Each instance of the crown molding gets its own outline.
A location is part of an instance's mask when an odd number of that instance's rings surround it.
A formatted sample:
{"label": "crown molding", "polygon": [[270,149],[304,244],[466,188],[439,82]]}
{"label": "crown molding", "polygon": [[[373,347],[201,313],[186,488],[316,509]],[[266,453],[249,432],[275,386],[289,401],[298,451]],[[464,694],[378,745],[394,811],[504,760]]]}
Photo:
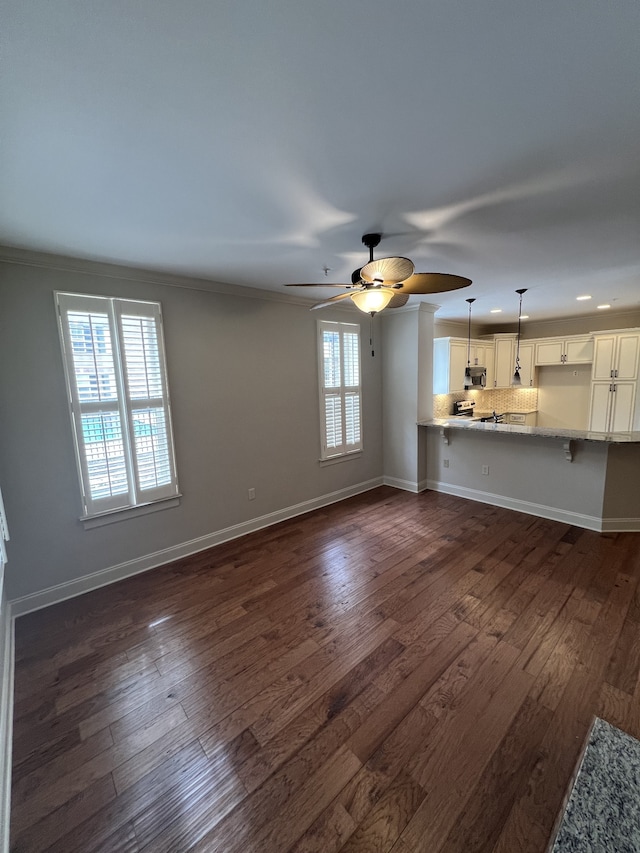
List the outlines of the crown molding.
{"label": "crown molding", "polygon": [[224,295],[301,305],[308,307],[314,304],[314,300],[291,294],[188,276],[76,257],[36,251],[15,247],[0,245],[0,262],[70,272],[85,273],[107,278],[139,282],[170,287],[177,287]]}
{"label": "crown molding", "polygon": [[[586,325],[597,318],[600,322],[605,316],[600,312],[596,314],[591,313],[586,315],[560,317],[544,320],[527,321],[526,326],[523,322],[523,331],[522,340],[535,339],[539,337],[554,336],[553,328],[561,328],[569,323],[581,322]],[[624,311],[606,312],[607,322],[611,324],[611,328],[625,329],[630,328],[629,324],[625,325],[625,318],[634,317],[633,327],[637,326],[637,318],[640,314],[640,308],[631,308]],[[517,320],[510,323],[491,325],[479,323],[480,335],[511,334],[517,334]],[[546,335],[544,328],[541,335],[537,331],[538,327],[549,327],[549,331]],[[586,334],[595,334],[605,330],[590,329]],[[528,335],[530,329],[534,330],[534,334]]]}

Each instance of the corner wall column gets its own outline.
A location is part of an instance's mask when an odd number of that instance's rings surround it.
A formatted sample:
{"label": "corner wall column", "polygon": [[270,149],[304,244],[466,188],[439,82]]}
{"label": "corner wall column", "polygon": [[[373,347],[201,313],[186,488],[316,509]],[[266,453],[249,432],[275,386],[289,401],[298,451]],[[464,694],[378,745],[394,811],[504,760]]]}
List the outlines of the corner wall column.
{"label": "corner wall column", "polygon": [[385,483],[414,492],[426,490],[426,451],[419,439],[418,421],[432,417],[433,411],[433,358],[434,314],[438,306],[420,302],[417,306],[382,313],[382,387],[383,409],[383,477]]}

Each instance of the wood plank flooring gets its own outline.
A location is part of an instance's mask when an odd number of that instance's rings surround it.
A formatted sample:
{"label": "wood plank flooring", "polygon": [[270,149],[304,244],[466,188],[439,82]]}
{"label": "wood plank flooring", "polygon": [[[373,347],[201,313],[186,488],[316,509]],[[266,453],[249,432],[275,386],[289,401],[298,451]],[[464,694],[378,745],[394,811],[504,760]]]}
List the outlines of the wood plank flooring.
{"label": "wood plank flooring", "polygon": [[378,850],[399,853],[544,853],[594,714],[640,738],[640,534],[600,534],[432,492],[415,495],[383,487],[17,620],[11,844],[21,852],[200,851],[227,853],[373,853]]}

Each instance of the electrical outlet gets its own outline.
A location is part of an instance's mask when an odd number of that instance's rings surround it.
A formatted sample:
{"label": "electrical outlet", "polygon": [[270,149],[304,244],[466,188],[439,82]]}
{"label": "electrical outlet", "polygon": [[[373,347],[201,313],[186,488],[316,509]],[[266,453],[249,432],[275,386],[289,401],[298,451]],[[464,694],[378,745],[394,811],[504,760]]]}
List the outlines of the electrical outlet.
{"label": "electrical outlet", "polygon": [[255,488],[249,488],[248,491],[248,499],[250,500],[254,500],[256,496],[256,492]]}
{"label": "electrical outlet", "polygon": [[444,459],[443,462],[443,467],[445,468],[449,468],[449,459]]}
{"label": "electrical outlet", "polygon": [[482,465],[482,475],[489,475],[489,466],[487,465]]}

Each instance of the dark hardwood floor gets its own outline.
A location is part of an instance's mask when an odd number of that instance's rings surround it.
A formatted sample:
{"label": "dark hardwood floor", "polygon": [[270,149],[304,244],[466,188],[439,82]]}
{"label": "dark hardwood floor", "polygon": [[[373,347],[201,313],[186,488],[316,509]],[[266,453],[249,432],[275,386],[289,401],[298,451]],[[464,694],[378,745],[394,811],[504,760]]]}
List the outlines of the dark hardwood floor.
{"label": "dark hardwood floor", "polygon": [[17,620],[11,845],[14,851],[205,851],[270,853],[356,851],[504,853],[544,852],[594,714],[640,738],[640,534],[601,534],[431,492],[417,495],[381,488]]}

